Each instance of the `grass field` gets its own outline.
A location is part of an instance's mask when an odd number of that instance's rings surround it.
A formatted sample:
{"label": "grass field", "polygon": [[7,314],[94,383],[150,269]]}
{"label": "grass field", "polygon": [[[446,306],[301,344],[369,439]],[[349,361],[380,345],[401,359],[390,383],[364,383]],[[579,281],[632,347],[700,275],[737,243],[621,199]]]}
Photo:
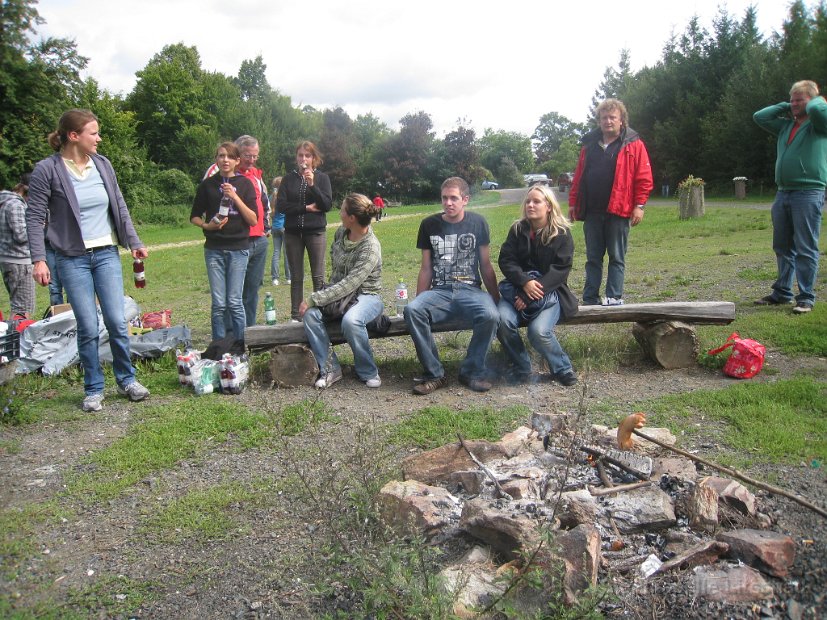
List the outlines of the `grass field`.
{"label": "grass field", "polygon": [[[466,402],[462,391],[441,390],[447,404],[433,405],[387,385],[367,396],[343,382],[331,391],[252,389],[236,399],[216,394],[197,398],[179,386],[173,355],[140,363],[140,377],[154,393],[150,401],[134,405],[113,397],[101,415],[79,412],[83,373],[72,367],[57,377],[19,376],[0,389],[0,469],[11,484],[0,492],[10,505],[0,509],[0,617],[128,617],[187,591],[203,596],[238,575],[260,581],[249,587],[269,592],[280,585],[289,599],[314,577],[321,590],[341,571],[382,617],[391,603],[406,612],[401,617],[444,617],[432,611],[442,602],[431,598],[431,565],[410,540],[383,540],[371,505],[377,489],[395,474],[400,455],[467,437],[494,439],[524,422],[535,404],[525,393],[497,407]],[[717,461],[760,471],[765,464],[790,467],[827,460],[827,383],[818,370],[827,354],[827,305],[819,301],[810,315],[796,316],[784,309],[755,307],[751,301],[767,293],[775,274],[768,209],[710,200],[705,218],[679,222],[675,201],[653,200],[642,225],[632,230],[627,260],[626,297],[628,301],[726,300],[736,303],[736,319],[732,325],[699,327],[702,351],[719,344],[733,331],[758,340],[789,363],[783,375],[770,365],[757,381],[731,382],[723,389],[693,390],[646,400],[632,394],[621,403],[599,398],[590,403],[588,421],[614,423],[620,411],[645,410],[680,436],[679,444],[713,437]],[[132,287],[129,257],[123,256],[127,290],[146,312],[170,307],[174,323],[189,324],[200,349],[209,340],[209,296],[200,231],[192,226],[177,229],[147,228],[139,231],[151,250],[145,290]],[[419,221],[439,205],[398,207],[374,227],[383,247],[385,300],[389,312],[395,283],[402,276],[413,290],[421,253],[414,247]],[[626,325],[562,327],[561,339],[577,370],[591,368],[598,379],[641,355]],[[498,192],[484,192],[471,202],[490,223],[494,261],[520,206],[498,204]],[[378,360],[383,377],[411,377],[417,364],[409,339],[398,338],[399,347]],[[32,465],[63,451],[58,483],[49,488],[22,487]],[[77,571],[83,580],[67,586],[73,575],[61,562],[85,566],[103,553],[120,567],[108,573]],[[583,226],[574,224],[575,264],[569,282],[575,293],[583,289]],[[455,362],[465,351],[462,333],[443,340],[442,354]],[[264,527],[275,537],[256,540],[254,560],[235,563],[254,533]],[[115,532],[112,547],[84,546],[86,534],[106,530]],[[275,294],[279,319],[288,316],[289,288],[264,286]],[[179,572],[169,557],[208,557],[207,561]],[[701,353],[698,374],[708,376],[724,362]],[[376,411],[352,421],[353,405],[366,411],[368,397],[384,399]],[[664,376],[642,365],[641,382]],[[824,300],[826,270],[817,282],[817,298]],[[46,289],[38,290],[38,312],[46,308]],[[391,590],[404,593],[406,601],[384,599]],[[8,310],[6,289],[0,290],[0,309]],[[261,564],[262,547],[278,549]],[[148,577],[132,575],[138,565],[147,566]],[[111,369],[106,369],[108,391],[113,393]],[[347,363],[348,347],[339,347],[343,363]]]}

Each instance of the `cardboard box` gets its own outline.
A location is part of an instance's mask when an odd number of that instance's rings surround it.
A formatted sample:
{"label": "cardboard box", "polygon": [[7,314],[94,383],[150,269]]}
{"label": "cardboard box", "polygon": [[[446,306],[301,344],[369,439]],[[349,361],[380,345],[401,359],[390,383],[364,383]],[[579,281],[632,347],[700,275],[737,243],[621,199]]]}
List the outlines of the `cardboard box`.
{"label": "cardboard box", "polygon": [[71,304],[59,304],[51,306],[50,307],[46,315],[47,316],[51,317],[71,310]]}

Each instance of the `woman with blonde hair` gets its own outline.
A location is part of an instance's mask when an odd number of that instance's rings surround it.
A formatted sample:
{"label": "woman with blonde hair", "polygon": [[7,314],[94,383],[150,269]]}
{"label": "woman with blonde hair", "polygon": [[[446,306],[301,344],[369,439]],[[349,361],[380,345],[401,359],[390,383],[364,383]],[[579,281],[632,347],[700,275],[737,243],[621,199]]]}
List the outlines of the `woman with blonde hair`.
{"label": "woman with blonde hair", "polygon": [[514,365],[514,380],[523,382],[531,377],[531,363],[518,328],[527,324],[528,340],[547,362],[553,379],[566,386],[573,385],[578,381],[570,360],[560,345],[554,333],[554,328],[561,318],[575,315],[578,307],[576,298],[566,283],[572,265],[574,245],[568,220],[564,217],[552,190],[544,186],[536,186],[528,191],[522,206],[522,216],[510,229],[506,240],[501,249],[498,264],[505,278],[499,285],[501,298],[498,307],[500,315],[498,338]]}
{"label": "woman with blonde hair", "polygon": [[331,352],[330,340],[321,307],[357,293],[356,303],[347,309],[341,319],[341,331],[353,351],[355,373],[370,388],[380,388],[381,381],[369,341],[366,325],[381,315],[384,307],[381,297],[381,246],[370,225],[372,219],[376,218],[379,209],[365,195],[349,194],[343,201],[340,211],[342,226],[336,230],[330,252],[332,269],[329,286],[311,294],[309,302],[302,301],[299,309],[310,346],[319,368],[319,377],[315,384],[318,388],[328,388],[342,378],[342,370],[335,352]]}

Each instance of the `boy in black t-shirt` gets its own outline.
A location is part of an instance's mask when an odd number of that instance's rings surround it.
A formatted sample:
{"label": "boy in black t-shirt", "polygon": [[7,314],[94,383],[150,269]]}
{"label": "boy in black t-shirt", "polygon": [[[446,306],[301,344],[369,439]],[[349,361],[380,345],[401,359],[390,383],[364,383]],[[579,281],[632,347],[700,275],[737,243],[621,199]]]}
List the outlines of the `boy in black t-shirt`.
{"label": "boy in black t-shirt", "polygon": [[[428,394],[446,385],[447,381],[432,334],[432,325],[460,321],[469,325],[473,332],[459,375],[460,382],[475,391],[488,391],[492,385],[485,377],[485,358],[498,326],[499,316],[496,306],[499,299],[496,277],[489,255],[490,234],[486,220],[478,214],[464,212],[470,197],[469,185],[460,177],[451,177],[442,184],[441,192],[443,212],[425,218],[421,223],[416,246],[422,250],[422,260],[417,282],[417,297],[405,308],[404,317],[424,371],[424,377],[413,387],[413,393],[421,395]],[[485,284],[488,293],[481,290],[481,283]]]}

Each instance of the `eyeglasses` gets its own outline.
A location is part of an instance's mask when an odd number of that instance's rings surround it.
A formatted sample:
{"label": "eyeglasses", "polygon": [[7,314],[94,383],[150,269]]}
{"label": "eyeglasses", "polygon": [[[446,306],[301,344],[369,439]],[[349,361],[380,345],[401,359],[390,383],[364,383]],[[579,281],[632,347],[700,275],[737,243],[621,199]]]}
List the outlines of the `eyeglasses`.
{"label": "eyeglasses", "polygon": [[258,155],[241,155],[241,159],[249,161],[256,161],[260,158],[259,157]]}

